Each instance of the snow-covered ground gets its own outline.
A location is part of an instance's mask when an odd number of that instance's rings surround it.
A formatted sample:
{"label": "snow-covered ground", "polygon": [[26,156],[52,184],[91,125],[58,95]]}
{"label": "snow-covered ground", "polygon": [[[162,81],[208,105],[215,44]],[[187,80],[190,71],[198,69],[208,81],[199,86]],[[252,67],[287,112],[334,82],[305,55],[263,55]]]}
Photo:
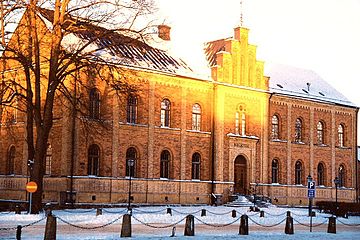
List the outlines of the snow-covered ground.
{"label": "snow-covered ground", "polygon": [[[175,239],[232,239],[239,238],[240,215],[247,214],[249,218],[249,235],[240,237],[247,239],[325,239],[329,238],[334,239],[350,240],[360,239],[360,216],[351,216],[347,218],[338,218],[336,222],[337,226],[337,234],[327,234],[328,218],[332,215],[316,212],[316,217],[312,217],[313,227],[312,232],[309,231],[310,219],[307,215],[308,209],[274,207],[264,208],[265,217],[261,218],[259,212],[249,212],[249,207],[239,207],[235,208],[222,206],[218,207],[204,206],[183,207],[179,206],[168,206],[172,211],[172,215],[167,214],[167,207],[160,206],[156,207],[142,207],[133,209],[132,226],[132,239],[164,239],[170,236],[175,224]],[[96,216],[96,209],[86,209],[58,210],[52,212],[57,218],[57,239],[120,239],[122,216],[127,212],[125,208],[104,208],[101,215]],[[43,239],[45,230],[46,219],[44,214],[34,215],[23,214],[17,215],[10,213],[0,213],[0,239],[16,239],[16,225],[22,225],[22,239]],[[195,237],[184,237],[185,217],[190,214],[195,216]],[[286,214],[289,210],[294,220],[294,235],[284,234]],[[201,209],[206,209],[206,216],[201,216]],[[236,218],[232,217],[232,210],[236,210]]]}

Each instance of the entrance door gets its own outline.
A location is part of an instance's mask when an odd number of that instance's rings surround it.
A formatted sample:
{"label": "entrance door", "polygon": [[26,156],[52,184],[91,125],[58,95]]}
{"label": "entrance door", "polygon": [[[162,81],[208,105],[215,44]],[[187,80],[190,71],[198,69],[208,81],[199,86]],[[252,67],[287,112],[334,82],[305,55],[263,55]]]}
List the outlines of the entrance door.
{"label": "entrance door", "polygon": [[247,186],[247,175],[246,160],[244,156],[240,155],[236,157],[234,165],[234,180],[235,184],[234,189],[234,193],[242,194],[246,194]]}

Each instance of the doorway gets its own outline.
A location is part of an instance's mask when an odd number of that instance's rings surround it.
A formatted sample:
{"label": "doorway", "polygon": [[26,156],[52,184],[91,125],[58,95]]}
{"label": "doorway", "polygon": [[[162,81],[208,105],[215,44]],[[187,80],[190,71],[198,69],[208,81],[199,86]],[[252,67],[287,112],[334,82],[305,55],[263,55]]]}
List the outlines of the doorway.
{"label": "doorway", "polygon": [[247,171],[246,164],[247,160],[246,159],[243,155],[240,155],[236,157],[234,164],[234,180],[235,184],[234,189],[234,193],[241,194],[246,194],[247,192]]}

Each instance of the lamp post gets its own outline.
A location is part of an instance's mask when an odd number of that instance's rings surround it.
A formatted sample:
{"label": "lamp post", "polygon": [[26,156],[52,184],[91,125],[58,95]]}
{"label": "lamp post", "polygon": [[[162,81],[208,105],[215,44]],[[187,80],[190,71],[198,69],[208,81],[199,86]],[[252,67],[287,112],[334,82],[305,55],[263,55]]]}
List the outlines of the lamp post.
{"label": "lamp post", "polygon": [[127,162],[127,163],[129,170],[129,184],[128,205],[128,211],[131,215],[131,182],[133,171],[132,171],[135,161],[136,160],[130,159]]}
{"label": "lamp post", "polygon": [[[308,216],[312,217],[310,216],[312,216],[312,197],[309,197],[309,209]],[[312,178],[310,174],[309,174],[307,178],[308,184],[309,187],[309,183],[310,183],[312,182]]]}
{"label": "lamp post", "polygon": [[335,187],[336,191],[336,211],[338,208],[338,188],[340,181],[337,175],[334,180]]}

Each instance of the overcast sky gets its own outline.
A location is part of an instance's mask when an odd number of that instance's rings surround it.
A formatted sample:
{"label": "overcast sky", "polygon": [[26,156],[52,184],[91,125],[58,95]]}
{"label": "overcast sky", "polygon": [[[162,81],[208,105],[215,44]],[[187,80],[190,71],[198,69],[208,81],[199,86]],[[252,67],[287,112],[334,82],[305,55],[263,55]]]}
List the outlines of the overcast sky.
{"label": "overcast sky", "polygon": [[[279,63],[302,68],[312,69],[351,101],[360,106],[360,4],[360,0],[243,0],[243,26],[250,29],[249,36],[250,43],[258,46],[257,51],[257,58],[266,62]],[[234,27],[239,26],[241,9],[239,0],[156,0],[165,20],[172,28],[171,37],[178,53],[188,62],[196,66],[202,57],[202,43],[209,41],[232,36]]]}

